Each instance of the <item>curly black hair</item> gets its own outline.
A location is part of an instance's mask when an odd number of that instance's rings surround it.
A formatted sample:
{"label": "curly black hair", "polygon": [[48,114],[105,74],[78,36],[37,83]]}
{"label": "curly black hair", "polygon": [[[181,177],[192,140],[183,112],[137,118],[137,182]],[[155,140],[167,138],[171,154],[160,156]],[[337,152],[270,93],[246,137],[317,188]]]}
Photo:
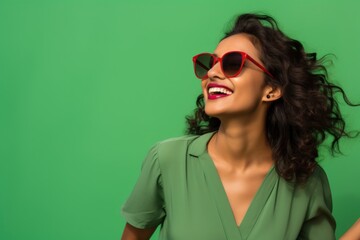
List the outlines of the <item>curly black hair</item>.
{"label": "curly black hair", "polygon": [[[316,53],[306,53],[303,46],[300,42],[285,35],[279,28],[275,20],[268,15],[252,14],[239,15],[232,29],[226,33],[223,39],[239,33],[245,33],[249,35],[252,42],[260,51],[260,58],[267,70],[273,74],[274,78],[267,76],[265,82],[271,86],[278,87],[282,90],[282,97],[272,103],[268,110],[266,118],[266,135],[272,149],[276,170],[280,176],[288,181],[305,182],[317,166],[318,148],[329,134],[333,137],[330,148],[332,154],[340,152],[339,141],[341,137],[356,137],[360,133],[352,134],[345,131],[345,122],[343,118],[337,101],[334,97],[335,93],[340,93],[346,103],[351,106],[360,106],[360,104],[352,104],[341,87],[329,82],[326,68],[324,63],[327,56],[317,59]],[[201,93],[196,100],[197,107],[192,115],[187,116],[187,133],[198,135],[218,130],[220,125],[220,120],[215,117],[211,117],[206,114],[204,108],[204,98]]]}

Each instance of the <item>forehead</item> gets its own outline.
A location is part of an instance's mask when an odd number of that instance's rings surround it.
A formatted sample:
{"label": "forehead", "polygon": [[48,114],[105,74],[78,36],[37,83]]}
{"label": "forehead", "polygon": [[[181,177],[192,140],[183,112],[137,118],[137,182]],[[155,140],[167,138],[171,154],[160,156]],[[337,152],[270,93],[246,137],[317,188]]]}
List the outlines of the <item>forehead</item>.
{"label": "forehead", "polygon": [[252,42],[251,38],[248,34],[242,33],[238,34],[236,34],[228,37],[224,39],[219,43],[214,51],[214,52],[217,56],[221,56],[227,52],[232,51],[241,51],[246,53],[255,58],[259,58],[259,51]]}

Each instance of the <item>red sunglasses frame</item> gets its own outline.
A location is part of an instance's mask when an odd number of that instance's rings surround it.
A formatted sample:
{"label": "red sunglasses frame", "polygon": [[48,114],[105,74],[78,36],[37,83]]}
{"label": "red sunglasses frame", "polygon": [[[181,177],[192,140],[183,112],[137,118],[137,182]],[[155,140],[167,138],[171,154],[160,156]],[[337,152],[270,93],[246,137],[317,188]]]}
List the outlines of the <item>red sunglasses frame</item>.
{"label": "red sunglasses frame", "polygon": [[[238,51],[231,51],[226,53],[221,57],[218,57],[215,55],[211,53],[201,53],[196,55],[192,58],[194,66],[194,70],[196,77],[202,80],[208,78],[208,74],[207,74],[203,77],[199,77],[196,73],[196,64],[200,65],[205,69],[207,69],[207,67],[200,63],[196,63],[197,60],[199,56],[204,55],[211,55],[213,60],[213,62],[212,66],[213,66],[218,62],[220,62],[221,69],[223,73],[227,78],[231,78],[236,76],[240,74],[247,58],[249,60],[262,70],[264,72],[272,78],[274,78],[272,74],[263,66],[254,59],[251,56],[244,52]],[[241,54],[242,58],[242,62],[240,67],[238,71],[233,75],[228,75],[224,72],[223,67],[223,63],[222,61],[225,56],[232,53],[237,53]]]}

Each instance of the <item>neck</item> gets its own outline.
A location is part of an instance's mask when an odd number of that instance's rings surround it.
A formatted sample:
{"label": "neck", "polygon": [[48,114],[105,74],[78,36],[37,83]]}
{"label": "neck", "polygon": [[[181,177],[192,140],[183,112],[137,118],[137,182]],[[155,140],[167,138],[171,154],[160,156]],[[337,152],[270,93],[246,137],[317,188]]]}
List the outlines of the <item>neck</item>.
{"label": "neck", "polygon": [[247,168],[254,164],[259,165],[264,164],[262,163],[272,164],[272,152],[266,137],[265,120],[262,122],[256,121],[256,119],[266,119],[264,118],[256,118],[250,121],[241,122],[232,120],[221,119],[221,124],[219,129],[209,143],[209,152],[213,157],[229,164],[232,166],[242,168]]}

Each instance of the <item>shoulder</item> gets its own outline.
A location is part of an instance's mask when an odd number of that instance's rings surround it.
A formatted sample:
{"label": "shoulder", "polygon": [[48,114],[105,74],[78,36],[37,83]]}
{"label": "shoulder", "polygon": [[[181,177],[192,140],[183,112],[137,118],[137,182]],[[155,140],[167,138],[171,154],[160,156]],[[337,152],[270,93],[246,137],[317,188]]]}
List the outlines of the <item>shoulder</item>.
{"label": "shoulder", "polygon": [[322,204],[326,205],[328,209],[332,210],[332,196],[330,188],[330,186],[327,175],[323,168],[319,165],[318,165],[308,180],[307,184],[307,189],[310,194],[310,204],[312,204],[319,201],[323,203]]}
{"label": "shoulder", "polygon": [[179,166],[184,164],[184,162],[190,160],[189,156],[196,156],[206,150],[206,146],[209,139],[213,134],[212,132],[201,135],[187,135],[179,137],[171,138],[161,141],[155,144],[152,149],[153,154],[159,163],[161,169],[166,169],[179,167]]}
{"label": "shoulder", "polygon": [[157,156],[161,162],[168,161],[175,158],[185,157],[189,147],[199,136],[195,135],[184,135],[186,136],[182,136],[168,139],[160,141],[153,146],[153,147],[156,151]]}
{"label": "shoulder", "polygon": [[144,160],[143,160],[141,168],[143,173],[149,176],[159,177],[165,172],[169,172],[169,169],[177,168],[179,164],[175,163],[181,163],[186,158],[188,146],[196,139],[200,136],[189,135],[181,136],[182,137],[171,138],[155,143],[149,150]]}
{"label": "shoulder", "polygon": [[152,157],[157,159],[159,157],[159,153],[163,154],[164,152],[166,153],[167,152],[171,153],[184,147],[187,146],[199,136],[193,135],[183,135],[185,136],[176,137],[167,139],[157,142],[151,146],[151,147],[148,152],[148,156],[152,156]]}
{"label": "shoulder", "polygon": [[301,183],[293,182],[288,184],[294,185],[298,190],[303,192],[309,197],[310,197],[315,194],[319,193],[320,188],[321,189],[325,189],[325,190],[329,189],[329,184],[327,175],[323,168],[319,165],[318,164],[312,173],[306,181],[307,182]]}
{"label": "shoulder", "polygon": [[193,141],[199,137],[198,135],[186,135],[184,136],[176,137],[163,140],[155,144],[157,147],[158,151],[170,151],[177,150],[182,147],[188,147]]}
{"label": "shoulder", "polygon": [[279,189],[287,193],[287,196],[291,196],[291,198],[296,198],[297,202],[301,202],[304,204],[308,204],[318,198],[322,198],[329,207],[331,207],[331,193],[328,178],[326,173],[322,167],[318,165],[310,176],[305,183],[300,183],[295,181],[287,181],[279,176],[280,181],[279,184]]}
{"label": "shoulder", "polygon": [[154,158],[158,158],[161,153],[161,155],[165,154],[177,152],[180,150],[186,150],[190,147],[193,142],[197,142],[195,141],[203,136],[204,135],[183,135],[185,136],[176,137],[163,140],[156,143],[152,145],[148,152],[148,156],[150,155],[154,157]]}
{"label": "shoulder", "polygon": [[183,135],[185,136],[176,137],[163,140],[158,142],[157,144],[163,146],[172,146],[180,143],[187,142],[191,142],[200,136],[198,135]]}
{"label": "shoulder", "polygon": [[318,164],[313,173],[309,178],[306,185],[312,189],[314,189],[321,186],[329,186],[329,183],[327,175],[323,168],[319,165]]}

